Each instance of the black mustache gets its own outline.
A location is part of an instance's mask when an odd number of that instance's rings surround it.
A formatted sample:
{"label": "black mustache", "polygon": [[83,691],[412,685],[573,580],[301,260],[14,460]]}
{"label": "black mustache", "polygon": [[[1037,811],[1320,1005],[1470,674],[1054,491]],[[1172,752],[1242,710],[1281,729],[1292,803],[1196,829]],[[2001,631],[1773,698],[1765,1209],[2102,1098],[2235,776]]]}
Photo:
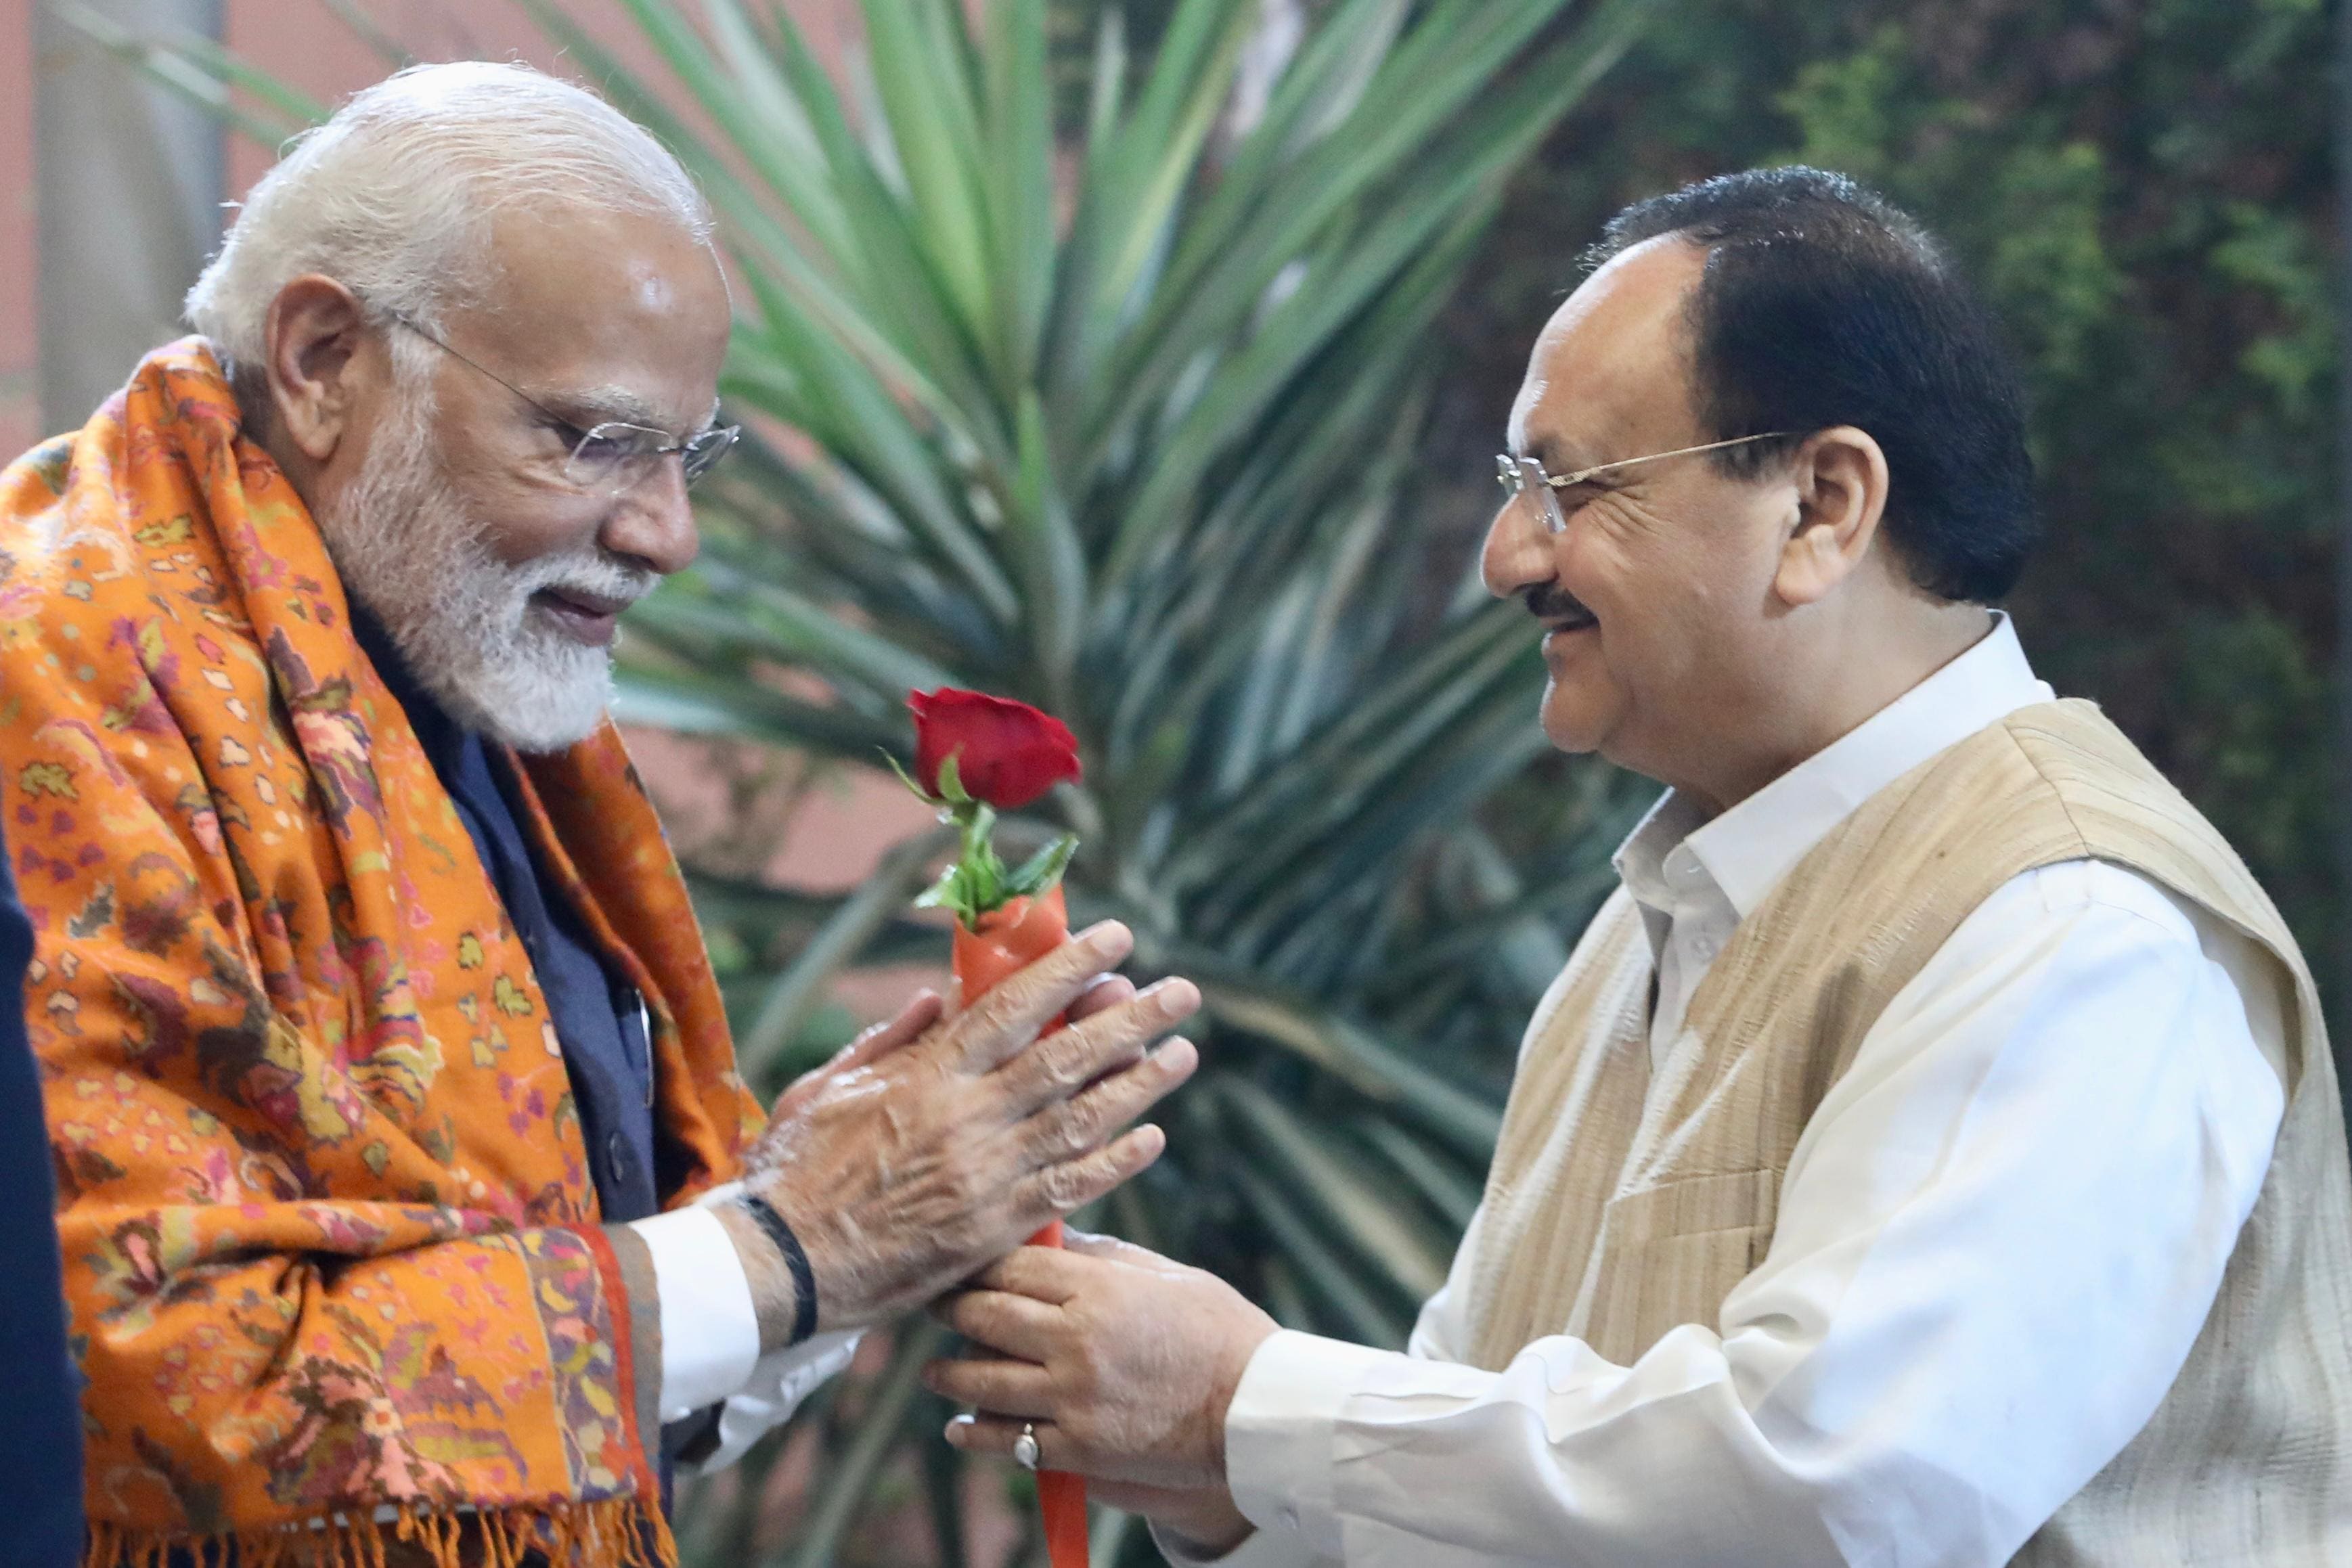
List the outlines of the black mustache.
{"label": "black mustache", "polygon": [[1523,591],[1522,598],[1531,616],[1547,622],[1568,619],[1586,619],[1591,617],[1591,612],[1572,595],[1554,583],[1535,584]]}

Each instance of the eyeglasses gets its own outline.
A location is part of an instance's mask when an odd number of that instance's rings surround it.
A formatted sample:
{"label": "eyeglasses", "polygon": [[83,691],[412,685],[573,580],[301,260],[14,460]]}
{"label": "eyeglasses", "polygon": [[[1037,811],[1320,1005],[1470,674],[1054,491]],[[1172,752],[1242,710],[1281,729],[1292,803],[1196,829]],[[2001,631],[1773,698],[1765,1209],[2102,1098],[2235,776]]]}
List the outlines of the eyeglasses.
{"label": "eyeglasses", "polygon": [[1559,477],[1549,476],[1537,458],[1497,455],[1497,478],[1513,501],[1531,497],[1548,534],[1556,536],[1566,532],[1569,521],[1557,491],[1583,482],[1599,474],[1614,469],[1783,437],[1795,433],[1775,431],[1597,465]]}
{"label": "eyeglasses", "polygon": [[683,441],[674,440],[667,431],[626,422],[604,422],[583,429],[459,350],[404,314],[387,311],[392,320],[499,384],[577,437],[562,472],[565,482],[583,491],[610,498],[626,493],[650,477],[663,457],[679,454],[684,481],[689,487],[706,475],[736,443],[741,431],[739,425],[714,426]]}

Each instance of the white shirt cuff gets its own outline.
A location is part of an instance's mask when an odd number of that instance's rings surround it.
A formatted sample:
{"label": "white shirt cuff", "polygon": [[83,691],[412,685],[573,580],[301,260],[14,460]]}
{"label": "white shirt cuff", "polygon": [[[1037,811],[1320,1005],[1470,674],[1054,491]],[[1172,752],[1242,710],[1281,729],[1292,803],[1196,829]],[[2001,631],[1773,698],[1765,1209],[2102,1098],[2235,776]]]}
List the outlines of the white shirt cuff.
{"label": "white shirt cuff", "polygon": [[1259,1346],[1245,1369],[1225,1418],[1227,1478],[1237,1509],[1266,1536],[1297,1542],[1317,1557],[1339,1558],[1343,1554],[1335,1486],[1335,1427],[1346,1401],[1362,1389],[1372,1368],[1394,1356],[1389,1353],[1292,1331],[1281,1331]]}
{"label": "white shirt cuff", "polygon": [[708,1207],[690,1207],[629,1222],[650,1253],[657,1294],[662,1341],[660,1413],[665,1424],[726,1399],[743,1387],[761,1359],[758,1319],[749,1283],[730,1235]]}

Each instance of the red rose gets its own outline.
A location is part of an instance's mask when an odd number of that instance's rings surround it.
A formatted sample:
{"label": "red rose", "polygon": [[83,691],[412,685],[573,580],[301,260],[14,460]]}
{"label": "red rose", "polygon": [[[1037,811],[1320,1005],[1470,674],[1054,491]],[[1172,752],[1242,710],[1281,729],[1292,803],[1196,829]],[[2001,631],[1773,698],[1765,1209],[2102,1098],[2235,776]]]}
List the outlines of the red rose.
{"label": "red rose", "polygon": [[953,755],[961,785],[968,795],[1001,810],[1016,810],[1039,799],[1059,781],[1078,779],[1081,770],[1073,735],[1059,720],[1024,704],[969,691],[943,687],[935,693],[910,693],[908,700],[917,735],[915,779],[933,797],[940,795],[940,768]]}

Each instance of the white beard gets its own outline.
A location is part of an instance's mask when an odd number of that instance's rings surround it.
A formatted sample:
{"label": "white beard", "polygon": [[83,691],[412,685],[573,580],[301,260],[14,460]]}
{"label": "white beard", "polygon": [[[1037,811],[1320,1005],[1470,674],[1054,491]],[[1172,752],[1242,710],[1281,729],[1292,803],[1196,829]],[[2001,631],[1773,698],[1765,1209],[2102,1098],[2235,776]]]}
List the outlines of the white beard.
{"label": "white beard", "polygon": [[609,650],[583,643],[552,624],[530,602],[536,591],[557,587],[604,599],[635,600],[656,584],[656,573],[621,565],[592,544],[511,566],[498,559],[482,542],[482,529],[432,452],[430,398],[402,389],[355,481],[316,508],[316,520],[347,591],[382,623],[420,685],[462,726],[530,754],[558,751],[593,734],[612,700]]}

